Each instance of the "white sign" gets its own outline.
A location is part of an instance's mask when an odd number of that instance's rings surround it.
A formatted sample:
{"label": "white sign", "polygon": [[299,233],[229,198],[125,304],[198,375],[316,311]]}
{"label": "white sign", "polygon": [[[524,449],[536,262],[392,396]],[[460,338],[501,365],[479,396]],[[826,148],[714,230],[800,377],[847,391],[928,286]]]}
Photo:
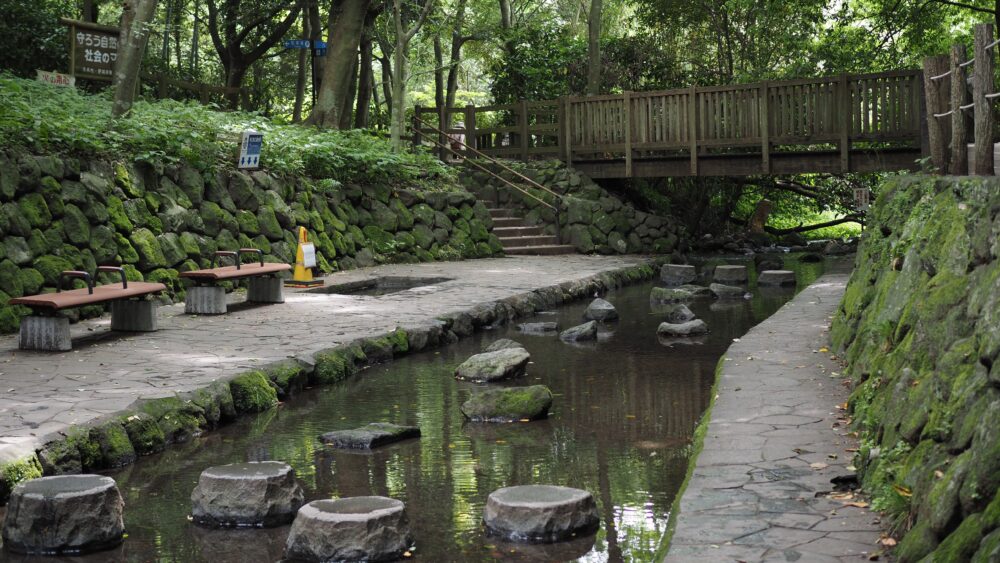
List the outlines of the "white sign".
{"label": "white sign", "polygon": [[252,130],[243,132],[238,167],[240,169],[254,169],[259,168],[263,137],[262,134]]}
{"label": "white sign", "polygon": [[855,188],[854,191],[855,208],[859,211],[868,211],[870,207],[870,197],[871,193],[869,188]]}
{"label": "white sign", "polygon": [[316,267],[316,253],[314,243],[303,243],[301,246],[303,254],[303,267],[309,268]]}
{"label": "white sign", "polygon": [[51,85],[69,87],[75,87],[75,76],[53,72],[49,72],[41,70],[36,70],[37,74],[37,81]]}

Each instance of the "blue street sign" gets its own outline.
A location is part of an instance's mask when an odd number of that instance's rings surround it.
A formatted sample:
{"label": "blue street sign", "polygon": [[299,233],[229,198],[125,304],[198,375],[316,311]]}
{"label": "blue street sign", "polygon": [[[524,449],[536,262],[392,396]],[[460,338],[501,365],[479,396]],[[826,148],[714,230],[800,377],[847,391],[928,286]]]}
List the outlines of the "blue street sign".
{"label": "blue street sign", "polygon": [[305,49],[310,48],[310,40],[287,40],[283,42],[284,48],[289,49]]}
{"label": "blue street sign", "polygon": [[315,51],[315,55],[319,57],[325,56],[327,52],[327,48],[317,48]]}
{"label": "blue street sign", "polygon": [[238,168],[258,168],[260,164],[260,159],[262,148],[263,135],[255,131],[244,131],[242,139],[239,163]]}
{"label": "blue street sign", "polygon": [[327,42],[318,40],[314,42],[314,47],[317,49],[321,49],[325,50],[327,47]]}

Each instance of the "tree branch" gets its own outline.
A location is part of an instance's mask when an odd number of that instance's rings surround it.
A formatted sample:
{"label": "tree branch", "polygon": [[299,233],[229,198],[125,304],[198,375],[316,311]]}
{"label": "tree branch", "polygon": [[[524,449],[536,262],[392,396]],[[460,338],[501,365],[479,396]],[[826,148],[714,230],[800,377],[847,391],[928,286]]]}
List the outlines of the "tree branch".
{"label": "tree branch", "polygon": [[864,218],[860,215],[852,214],[839,219],[817,224],[796,227],[784,229],[778,229],[766,226],[764,228],[768,233],[780,236],[795,233],[800,233],[838,225],[850,222],[856,222],[864,225]]}
{"label": "tree branch", "polygon": [[932,2],[961,8],[983,13],[996,14],[995,10],[988,9],[959,2],[955,2],[950,0],[931,0]]}

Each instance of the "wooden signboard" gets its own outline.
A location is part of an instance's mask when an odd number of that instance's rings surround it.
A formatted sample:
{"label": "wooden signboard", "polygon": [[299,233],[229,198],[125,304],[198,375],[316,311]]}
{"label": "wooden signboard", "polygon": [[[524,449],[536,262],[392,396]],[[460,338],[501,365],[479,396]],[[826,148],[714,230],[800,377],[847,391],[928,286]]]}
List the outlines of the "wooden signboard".
{"label": "wooden signboard", "polygon": [[118,54],[119,28],[62,18],[60,22],[69,27],[70,55],[70,75],[87,79],[111,81]]}

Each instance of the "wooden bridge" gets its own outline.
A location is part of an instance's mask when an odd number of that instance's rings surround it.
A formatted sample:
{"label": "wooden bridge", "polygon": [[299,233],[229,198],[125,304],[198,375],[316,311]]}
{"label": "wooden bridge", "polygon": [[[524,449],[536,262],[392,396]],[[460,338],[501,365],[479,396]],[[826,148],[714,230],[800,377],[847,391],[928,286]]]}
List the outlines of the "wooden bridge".
{"label": "wooden bridge", "polygon": [[[523,101],[518,104],[452,108],[415,108],[414,143],[447,141],[441,129],[452,135],[463,135],[467,145],[490,156],[523,160],[559,158],[595,178],[707,176],[893,171],[917,168],[915,161],[927,153],[923,72],[915,70],[758,83],[586,97],[570,97],[544,101]],[[464,156],[472,153],[464,146],[456,150]],[[439,149],[443,160],[449,151]]]}

